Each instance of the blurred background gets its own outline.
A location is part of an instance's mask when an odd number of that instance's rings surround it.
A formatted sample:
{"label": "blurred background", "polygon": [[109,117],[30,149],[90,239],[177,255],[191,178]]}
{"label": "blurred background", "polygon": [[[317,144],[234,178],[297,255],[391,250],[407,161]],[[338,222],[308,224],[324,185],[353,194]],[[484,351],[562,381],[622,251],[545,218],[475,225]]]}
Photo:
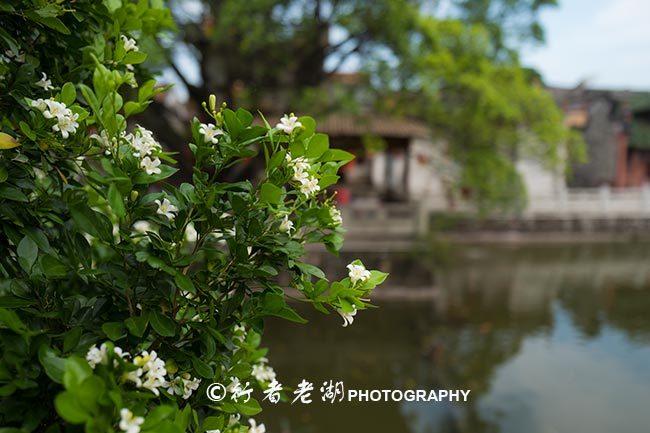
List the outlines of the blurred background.
{"label": "blurred background", "polygon": [[[295,386],[303,377],[319,386],[325,379],[343,380],[348,388],[387,388],[472,389],[469,403],[398,403],[270,405],[262,416],[271,433],[390,432],[639,433],[650,424],[650,211],[650,1],[633,0],[169,0],[178,28],[150,44],[150,66],[175,87],[155,101],[139,122],[158,133],[158,139],[178,155],[181,168],[176,182],[191,178],[188,120],[202,116],[201,103],[212,93],[228,105],[261,111],[273,125],[284,112],[313,115],[320,131],[330,135],[330,145],[353,152],[358,158],[346,166],[335,190],[348,234],[340,257],[332,257],[315,248],[309,258],[336,279],[353,257],[392,274],[373,299],[380,308],[359,312],[352,327],[343,328],[341,319],[304,310],[311,326],[296,326],[276,320],[267,324],[267,343],[281,383]],[[222,179],[259,179],[262,161],[254,157]]]}

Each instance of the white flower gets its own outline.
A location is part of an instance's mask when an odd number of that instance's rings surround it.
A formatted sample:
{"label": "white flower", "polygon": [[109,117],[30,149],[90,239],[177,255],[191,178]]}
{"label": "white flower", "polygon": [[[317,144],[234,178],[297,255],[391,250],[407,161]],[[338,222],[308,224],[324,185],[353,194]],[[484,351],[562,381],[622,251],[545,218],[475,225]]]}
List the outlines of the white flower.
{"label": "white flower", "polygon": [[107,348],[105,344],[102,344],[98,349],[96,345],[92,345],[89,349],[85,358],[90,366],[94,369],[98,364],[104,364],[108,361],[107,352]]}
{"label": "white flower", "polygon": [[8,58],[13,58],[19,63],[23,63],[25,60],[25,53],[20,53],[22,52],[15,53],[11,50],[7,50],[6,49],[5,54]]}
{"label": "white flower", "polygon": [[254,419],[251,418],[248,420],[250,425],[249,432],[247,433],[265,433],[266,431],[265,425],[262,423],[258,425]]}
{"label": "white flower", "polygon": [[190,373],[186,373],[182,375],[183,383],[183,390],[184,392],[182,396],[186,401],[191,395],[193,391],[197,390],[200,384],[201,380],[197,378],[191,378]]}
{"label": "white flower", "polygon": [[242,325],[235,325],[233,329],[234,339],[239,341],[242,342],[245,340],[246,336],[246,330],[244,326]]}
{"label": "white flower", "polygon": [[167,392],[171,395],[177,395],[182,396],[183,399],[187,400],[191,395],[194,390],[198,389],[201,380],[196,378],[193,379],[189,373],[185,373],[180,376],[175,377],[171,381],[166,384],[166,388]]}
{"label": "white flower", "polygon": [[93,139],[97,140],[103,147],[108,149],[111,145],[111,141],[107,134],[106,130],[102,130],[98,136],[98,134],[94,134],[90,135],[90,138]]}
{"label": "white flower", "polygon": [[59,102],[52,99],[48,99],[43,101],[48,109],[43,110],[43,117],[50,119],[55,118],[59,119],[72,116],[72,111],[68,109],[64,103]]}
{"label": "white flower", "polygon": [[129,134],[125,136],[134,150],[133,155],[136,157],[151,155],[153,151],[161,148],[160,144],[154,139],[152,132],[140,126],[137,126],[132,134]]}
{"label": "white flower", "polygon": [[345,327],[352,324],[354,320],[354,316],[357,314],[357,310],[356,306],[353,306],[353,311],[349,313],[343,312],[343,310],[341,309],[336,309],[337,313],[343,318],[344,322],[342,326]]}
{"label": "white flower", "polygon": [[138,369],[124,373],[123,377],[124,379],[125,380],[133,382],[137,388],[143,387],[142,386],[142,381],[141,377],[143,373],[143,369],[139,368]]}
{"label": "white flower", "polygon": [[172,220],[176,217],[175,213],[178,212],[178,208],[171,203],[167,198],[163,198],[162,202],[159,200],[155,200],[155,203],[158,205],[157,214],[163,215],[170,220]]}
{"label": "white flower", "polygon": [[124,408],[120,410],[120,417],[119,428],[123,431],[127,433],[140,433],[140,427],[144,422],[144,417],[135,416],[128,408]]}
{"label": "white flower", "polygon": [[186,242],[193,243],[197,241],[198,237],[198,233],[196,230],[193,222],[189,222],[187,226],[184,234],[184,238]]}
{"label": "white flower", "polygon": [[160,174],[161,170],[159,167],[161,163],[160,159],[156,157],[152,160],[148,155],[142,159],[140,163],[140,167],[144,169],[147,175]]}
{"label": "white flower", "polygon": [[288,233],[292,230],[294,225],[292,221],[289,219],[288,215],[285,215],[282,221],[279,226],[279,231],[284,233]]}
{"label": "white flower", "polygon": [[152,231],[152,224],[147,221],[143,220],[139,220],[134,223],[132,227],[137,233],[141,233],[143,234],[149,231]]}
{"label": "white flower", "polygon": [[310,196],[316,193],[320,190],[320,186],[318,185],[318,181],[315,177],[311,177],[300,181],[300,192],[306,196]]}
{"label": "white flower", "polygon": [[263,382],[268,382],[272,381],[276,378],[276,374],[274,370],[271,366],[265,365],[264,363],[260,363],[253,366],[252,370],[252,374],[258,381]]}
{"label": "white flower", "polygon": [[124,48],[126,52],[132,51],[136,51],[136,53],[139,49],[137,45],[135,40],[132,38],[127,37],[126,35],[121,35],[121,38],[124,44]]}
{"label": "white flower", "polygon": [[70,134],[75,134],[77,129],[79,125],[76,121],[80,115],[75,113],[71,115],[58,118],[57,123],[52,126],[53,131],[60,131],[63,138],[66,139],[68,138]]}
{"label": "white flower", "polygon": [[281,118],[279,123],[276,126],[276,128],[288,134],[292,133],[294,129],[302,127],[301,123],[295,115],[292,112],[291,115],[285,115]]}
{"label": "white flower", "polygon": [[221,430],[217,429],[213,429],[215,430],[206,430],[206,432],[204,433],[221,433]]}
{"label": "white flower", "polygon": [[48,79],[46,74],[42,72],[42,78],[34,84],[41,87],[46,91],[52,90],[54,88],[52,85],[51,80]]}
{"label": "white flower", "polygon": [[363,282],[367,281],[371,275],[369,271],[365,267],[363,264],[355,264],[351,263],[346,266],[349,271],[348,275],[353,285],[360,281]]}
{"label": "white flower", "polygon": [[31,101],[31,106],[37,109],[42,112],[47,109],[47,104],[44,99],[40,98]]}
{"label": "white flower", "polygon": [[229,428],[239,422],[241,415],[239,414],[233,414],[229,416],[228,425]]}
{"label": "white flower", "polygon": [[206,142],[210,142],[214,144],[218,143],[218,136],[222,135],[224,134],[223,130],[219,129],[215,125],[210,123],[206,124],[201,123],[199,130],[200,133],[203,134],[204,139]]}
{"label": "white flower", "polygon": [[167,386],[167,382],[164,377],[167,373],[164,361],[158,357],[155,351],[150,352],[144,351],[134,359],[134,364],[139,367],[141,367],[144,374],[144,379],[140,387],[148,389],[158,396],[159,394],[158,388],[161,387]]}
{"label": "white flower", "polygon": [[330,207],[330,216],[332,220],[333,223],[338,226],[342,224],[342,218],[340,210],[334,207]]}

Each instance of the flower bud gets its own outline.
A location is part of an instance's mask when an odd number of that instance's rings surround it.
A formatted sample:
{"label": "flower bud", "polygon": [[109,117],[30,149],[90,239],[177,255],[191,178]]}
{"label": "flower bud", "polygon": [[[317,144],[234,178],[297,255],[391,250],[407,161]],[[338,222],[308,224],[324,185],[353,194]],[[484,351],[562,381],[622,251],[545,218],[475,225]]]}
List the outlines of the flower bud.
{"label": "flower bud", "polygon": [[216,109],[216,97],[214,94],[210,94],[209,99],[209,107],[211,112],[214,112]]}
{"label": "flower bud", "polygon": [[131,201],[135,201],[138,197],[139,194],[137,190],[132,190],[130,196]]}

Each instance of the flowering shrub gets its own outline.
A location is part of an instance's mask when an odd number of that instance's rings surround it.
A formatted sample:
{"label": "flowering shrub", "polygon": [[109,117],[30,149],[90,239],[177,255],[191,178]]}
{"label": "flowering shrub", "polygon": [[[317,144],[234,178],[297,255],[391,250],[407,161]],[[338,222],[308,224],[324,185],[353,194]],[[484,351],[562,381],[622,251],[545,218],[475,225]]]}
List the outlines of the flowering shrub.
{"label": "flowering shrub", "polygon": [[[264,425],[251,418],[262,409],[254,398],[246,399],[245,386],[265,390],[276,380],[260,343],[264,317],[275,316],[298,322],[304,321],[288,303],[278,275],[286,275],[302,299],[322,312],[337,311],[348,326],[358,311],[368,307],[367,296],[387,275],[365,269],[358,260],[349,265],[349,277],[330,283],[319,268],[301,261],[306,243],[321,243],[334,253],[342,246],[341,217],[326,189],[338,180],[337,170],[353,157],[345,151],[329,148],[327,135],[316,133],[314,119],[286,115],[275,128],[244,110],[217,106],[213,97],[204,105],[209,124],[193,119],[191,151],[195,161],[193,181],[176,187],[165,182],[175,171],[173,155],[165,152],[153,132],[126,120],[145,109],[153,97],[162,91],[139,65],[147,58],[143,48],[161,31],[170,27],[169,12],[156,1],[84,0],[44,3],[25,0],[0,4],[0,40],[4,53],[0,59],[0,128],[0,274],[0,430],[4,433],[40,431],[137,432],[265,432]],[[266,163],[261,182],[219,183],[220,172],[261,152]],[[205,387],[212,382],[228,383],[228,390],[241,397],[216,403],[206,398]]]}

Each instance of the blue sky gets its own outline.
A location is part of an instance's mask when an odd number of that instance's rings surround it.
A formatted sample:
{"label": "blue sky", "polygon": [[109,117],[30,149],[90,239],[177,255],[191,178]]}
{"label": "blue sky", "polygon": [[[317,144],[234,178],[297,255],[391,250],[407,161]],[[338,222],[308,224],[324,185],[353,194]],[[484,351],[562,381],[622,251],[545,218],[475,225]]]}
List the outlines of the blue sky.
{"label": "blue sky", "polygon": [[590,87],[650,90],[650,0],[559,0],[560,6],[544,11],[541,18],[546,31],[547,41],[545,45],[540,47],[527,47],[522,54],[522,62],[541,71],[547,83],[562,86],[574,86],[585,80]]}

